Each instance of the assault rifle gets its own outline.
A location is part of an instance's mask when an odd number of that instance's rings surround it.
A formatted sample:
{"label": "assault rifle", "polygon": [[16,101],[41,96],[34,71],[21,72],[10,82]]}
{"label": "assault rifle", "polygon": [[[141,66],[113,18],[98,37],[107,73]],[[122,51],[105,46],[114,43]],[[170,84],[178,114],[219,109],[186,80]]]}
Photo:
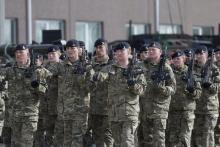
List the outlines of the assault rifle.
{"label": "assault rifle", "polygon": [[151,79],[157,83],[158,84],[162,82],[162,81],[166,81],[166,80],[170,79],[170,77],[166,71],[164,70],[166,69],[164,69],[167,58],[166,52],[167,48],[167,47],[166,45],[165,49],[162,54],[160,58],[160,62],[159,65],[158,70],[153,72],[151,76]]}
{"label": "assault rifle", "polygon": [[186,81],[186,88],[189,92],[193,92],[195,89],[195,82],[194,71],[194,67],[195,55],[193,51],[190,55],[190,60],[188,65],[188,69],[184,80]]}
{"label": "assault rifle", "polygon": [[33,50],[31,48],[30,53],[30,67],[26,69],[24,75],[25,73],[26,78],[31,78],[31,85],[33,88],[37,88],[39,85],[39,81],[38,83],[37,77],[35,73],[36,65],[35,55]]}
{"label": "assault rifle", "polygon": [[78,64],[75,72],[78,74],[84,74],[86,71],[86,66],[89,65],[89,58],[86,50],[84,50],[83,49],[82,54],[79,58],[79,64]]}
{"label": "assault rifle", "polygon": [[204,68],[201,72],[202,82],[202,87],[206,88],[210,87],[212,81],[212,77],[216,75],[213,75],[212,71],[214,62],[214,54],[215,56],[214,51],[214,49],[212,49],[211,52],[211,57],[207,62],[207,63]]}
{"label": "assault rifle", "polygon": [[131,83],[135,82],[135,77],[136,79],[137,75],[144,73],[142,68],[138,67],[137,64],[138,63],[137,54],[135,48],[133,49],[132,58],[130,60],[128,67],[125,71],[124,69],[123,75],[126,76],[128,83],[133,84]]}

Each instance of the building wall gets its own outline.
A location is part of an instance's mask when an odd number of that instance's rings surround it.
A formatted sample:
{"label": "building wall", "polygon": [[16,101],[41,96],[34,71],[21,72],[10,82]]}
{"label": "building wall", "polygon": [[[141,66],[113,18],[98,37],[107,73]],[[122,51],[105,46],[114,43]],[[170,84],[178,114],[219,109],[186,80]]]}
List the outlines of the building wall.
{"label": "building wall", "polygon": [[[64,20],[65,24],[65,39],[75,38],[75,23],[78,21],[99,21],[103,22],[103,37],[110,41],[116,40],[127,39],[127,33],[125,25],[129,23],[129,20],[131,20],[135,23],[142,23],[151,24],[151,32],[154,33],[154,0],[91,0],[32,0],[32,4],[33,12],[32,10],[33,22],[33,39],[35,39],[35,20]],[[160,23],[163,24],[172,24],[170,23],[182,25],[184,33],[192,35],[192,25],[207,26],[213,26],[214,28],[215,34],[218,34],[218,25],[220,21],[220,17],[217,13],[220,7],[220,1],[218,0],[160,0]],[[18,22],[18,42],[27,42],[27,34],[26,30],[27,26],[26,21],[26,0],[6,0],[6,18],[17,18]]]}

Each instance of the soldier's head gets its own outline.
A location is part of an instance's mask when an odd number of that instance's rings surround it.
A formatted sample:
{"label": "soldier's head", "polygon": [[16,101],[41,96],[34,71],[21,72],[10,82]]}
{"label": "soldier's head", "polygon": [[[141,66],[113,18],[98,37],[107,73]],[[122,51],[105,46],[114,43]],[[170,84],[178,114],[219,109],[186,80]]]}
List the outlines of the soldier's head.
{"label": "soldier's head", "polygon": [[185,63],[185,55],[183,51],[179,50],[177,51],[173,54],[172,53],[172,57],[171,55],[174,67],[179,68],[180,68],[184,67]]}
{"label": "soldier's head", "polygon": [[35,63],[37,67],[41,66],[42,65],[44,60],[43,55],[37,53],[36,55],[35,53]]}
{"label": "soldier's head", "polygon": [[148,59],[148,46],[149,45],[145,44],[141,46],[140,51],[140,60],[144,61]]}
{"label": "soldier's head", "polygon": [[217,47],[215,50],[215,57],[217,62],[220,62],[220,47]]}
{"label": "soldier's head", "polygon": [[151,42],[148,46],[148,59],[154,62],[159,62],[160,61],[160,57],[162,53],[162,47],[160,43],[158,42]]}
{"label": "soldier's head", "polygon": [[79,49],[78,51],[79,46],[79,42],[78,41],[73,39],[74,40],[71,40],[67,41],[66,46],[66,52],[67,56],[69,59],[78,60],[79,58]]}
{"label": "soldier's head", "polygon": [[48,62],[55,63],[55,62],[59,62],[60,57],[61,55],[60,48],[58,46],[54,45],[52,47],[51,45],[48,49],[48,53],[47,54],[48,58]]}
{"label": "soldier's head", "polygon": [[83,41],[78,41],[79,43],[79,49],[78,47],[79,52],[79,56],[81,56],[83,51],[84,49],[85,51],[85,42]]}
{"label": "soldier's head", "polygon": [[202,45],[197,47],[196,46],[195,55],[195,59],[198,63],[202,65],[205,64],[208,58],[208,50],[206,46]]}
{"label": "soldier's head", "polygon": [[131,47],[129,43],[125,42],[121,42],[117,44],[114,49],[116,62],[124,62],[128,61],[129,58],[131,53]]}
{"label": "soldier's head", "polygon": [[27,64],[28,61],[30,57],[29,51],[28,47],[24,44],[18,44],[15,49],[15,57],[16,61],[19,65],[23,65]]}
{"label": "soldier's head", "polygon": [[94,44],[96,55],[97,58],[102,58],[108,55],[108,45],[107,40],[101,39],[97,39]]}

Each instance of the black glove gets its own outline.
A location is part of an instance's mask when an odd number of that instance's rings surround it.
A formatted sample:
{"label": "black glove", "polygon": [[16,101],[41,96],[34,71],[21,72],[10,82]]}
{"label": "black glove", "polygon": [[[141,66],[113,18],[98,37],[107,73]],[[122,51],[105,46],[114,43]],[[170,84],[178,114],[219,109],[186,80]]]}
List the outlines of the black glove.
{"label": "black glove", "polygon": [[31,82],[31,86],[34,88],[38,88],[39,86],[39,82],[36,80],[32,81]]}
{"label": "black glove", "polygon": [[187,87],[186,90],[190,93],[192,93],[190,94],[194,93],[195,89],[194,87]]}
{"label": "black glove", "polygon": [[128,79],[127,82],[128,86],[134,86],[136,83],[136,81],[132,79],[133,80]]}
{"label": "black glove", "polygon": [[202,83],[202,87],[207,89],[208,88],[213,84],[210,82],[204,82],[206,83]]}
{"label": "black glove", "polygon": [[86,71],[86,68],[82,66],[79,65],[75,67],[74,72],[75,74],[79,74],[83,75]]}

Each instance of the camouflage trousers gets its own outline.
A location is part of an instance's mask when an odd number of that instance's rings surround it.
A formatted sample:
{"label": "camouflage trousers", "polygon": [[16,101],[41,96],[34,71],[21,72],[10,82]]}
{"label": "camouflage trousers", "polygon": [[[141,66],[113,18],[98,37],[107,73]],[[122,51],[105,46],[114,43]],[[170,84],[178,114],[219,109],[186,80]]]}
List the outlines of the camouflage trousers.
{"label": "camouflage trousers", "polygon": [[110,128],[110,124],[108,120],[108,116],[100,115],[90,115],[89,118],[90,122],[89,120],[89,125],[91,128],[92,129],[93,137],[95,141],[96,147],[113,147],[113,142],[112,133]]}
{"label": "camouflage trousers", "polygon": [[196,117],[194,127],[192,139],[192,147],[214,147],[215,145],[214,133],[214,129],[216,125],[218,117],[218,114],[196,114]]}
{"label": "camouflage trousers", "polygon": [[195,116],[193,111],[178,111],[174,113],[169,113],[169,115],[168,122],[166,132],[166,137],[167,141],[166,142],[166,146],[171,147],[190,147],[191,145],[191,136],[194,123],[194,120]]}
{"label": "camouflage trousers", "polygon": [[37,121],[30,121],[26,120],[26,122],[24,119],[24,122],[13,122],[12,129],[12,147],[31,147],[33,146],[34,136],[35,133],[37,129]]}
{"label": "camouflage trousers", "polygon": [[40,117],[38,121],[38,125],[37,130],[35,136],[34,147],[51,146],[53,145],[54,131],[55,127],[56,115],[47,115],[45,114],[44,116],[40,116]]}
{"label": "camouflage trousers", "polygon": [[3,142],[5,145],[5,147],[11,147],[11,139],[12,131],[11,127],[7,126],[4,126],[3,129],[2,136]]}
{"label": "camouflage trousers", "polygon": [[83,147],[83,139],[84,135],[86,132],[88,125],[87,121],[85,119],[79,120],[66,120],[58,119],[56,122],[55,128],[55,132],[54,147]]}
{"label": "camouflage trousers", "polygon": [[168,119],[160,118],[145,118],[145,120],[141,120],[141,125],[143,136],[143,141],[140,141],[139,144],[141,144],[141,147],[165,147],[165,138],[166,120]]}
{"label": "camouflage trousers", "polygon": [[111,122],[111,128],[114,141],[114,147],[135,147],[136,145],[135,139],[137,138],[137,131],[138,121],[122,121],[120,122]]}
{"label": "camouflage trousers", "polygon": [[58,117],[56,120],[55,124],[54,137],[54,147],[64,147],[64,120],[62,118]]}
{"label": "camouflage trousers", "polygon": [[[220,117],[218,117],[217,124],[215,128],[215,142],[216,146],[220,147]],[[220,112],[220,111],[219,110],[219,112]]]}

